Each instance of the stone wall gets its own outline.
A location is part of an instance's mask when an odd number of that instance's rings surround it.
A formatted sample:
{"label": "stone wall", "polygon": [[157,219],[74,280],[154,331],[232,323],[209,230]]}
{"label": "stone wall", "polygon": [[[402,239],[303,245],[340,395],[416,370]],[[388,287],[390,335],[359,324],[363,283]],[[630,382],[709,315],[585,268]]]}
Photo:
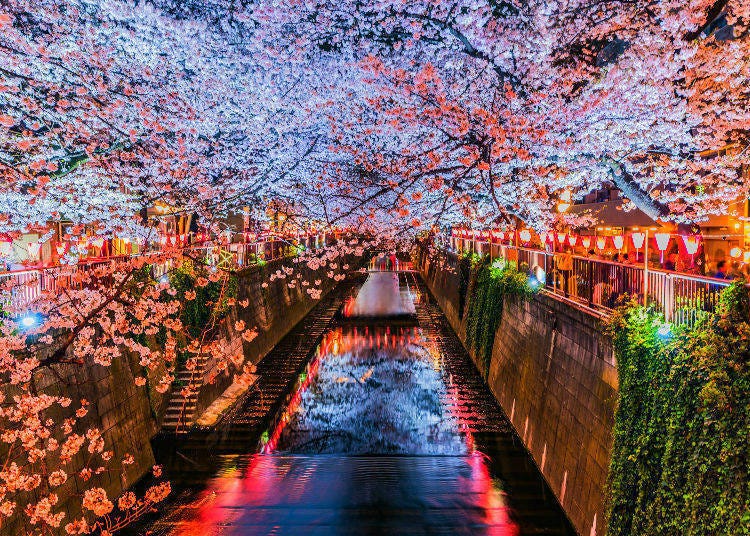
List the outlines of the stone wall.
{"label": "stone wall", "polygon": [[[311,299],[304,289],[298,286],[292,289],[288,287],[289,279],[275,279],[271,281],[269,276],[283,267],[288,260],[280,259],[261,266],[254,266],[246,269],[238,274],[239,280],[238,302],[248,299],[248,307],[235,306],[231,308],[227,317],[222,326],[221,335],[231,345],[241,349],[248,362],[257,363],[299,322],[306,316],[318,301]],[[199,392],[195,412],[200,415],[231,383],[232,379],[230,375],[222,374],[213,383],[204,383]],[[298,270],[302,270],[305,279],[321,279],[324,296],[335,286],[335,282],[321,273],[316,274],[306,268],[294,267]],[[258,336],[251,342],[244,341],[234,327],[234,323],[239,320],[243,320],[248,329],[257,328]],[[361,258],[350,258],[340,262],[355,264],[361,262]]]}
{"label": "stone wall", "polygon": [[[604,506],[606,482],[612,443],[612,433],[618,384],[615,360],[610,338],[602,332],[600,320],[570,305],[540,293],[530,301],[506,300],[496,337],[489,369],[481,371],[496,398],[504,409],[522,440],[579,533],[586,536],[605,534]],[[465,333],[465,320],[457,315],[460,283],[455,257],[445,257],[440,260],[421,259],[420,268],[429,288],[462,340]]]}
{"label": "stone wall", "polygon": [[[103,487],[111,498],[116,498],[150,471],[154,463],[151,440],[158,432],[170,395],[157,393],[152,386],[164,371],[158,370],[148,374],[149,382],[143,387],[136,386],[134,378],[147,372],[139,365],[137,357],[125,353],[107,368],[90,362],[83,366],[67,364],[43,368],[36,372],[33,379],[37,392],[66,396],[74,401],[64,415],[56,415],[60,423],[80,406],[80,399],[89,400],[89,413],[79,421],[82,429],[93,427],[101,431],[105,440],[105,449],[113,451],[112,471],[92,476],[86,483],[74,476],[55,490],[60,500],[55,511],[67,511],[65,523],[80,515],[80,497],[84,490],[93,487]],[[249,299],[248,308],[233,307],[222,327],[222,336],[242,349],[247,359],[256,364],[318,303],[300,289],[288,289],[286,278],[269,281],[269,275],[291,261],[282,259],[261,266],[248,268],[239,274],[240,283],[238,301]],[[212,403],[231,383],[231,376],[223,375],[215,382],[202,384],[197,407],[203,409]],[[16,515],[0,527],[1,534],[28,534],[33,528],[24,525],[27,516]],[[248,328],[257,327],[260,335],[249,344],[233,329],[234,321],[245,320]],[[65,468],[69,474],[85,467],[90,455],[84,447]],[[127,452],[136,460],[122,473],[120,461]],[[332,279],[316,276],[322,280],[325,294],[336,285]],[[362,259],[346,259],[354,266]],[[27,503],[35,500],[30,494]]]}

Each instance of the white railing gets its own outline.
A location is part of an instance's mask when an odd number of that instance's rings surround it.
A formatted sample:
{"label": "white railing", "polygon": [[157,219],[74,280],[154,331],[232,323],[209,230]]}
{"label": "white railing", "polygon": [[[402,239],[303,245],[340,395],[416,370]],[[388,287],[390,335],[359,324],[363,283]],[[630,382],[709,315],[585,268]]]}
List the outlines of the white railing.
{"label": "white railing", "polygon": [[601,314],[608,314],[623,296],[627,295],[656,308],[663,313],[666,321],[678,325],[694,325],[701,315],[715,311],[721,291],[731,283],[726,280],[651,268],[640,264],[626,264],[572,255],[572,261],[566,270],[559,269],[560,255],[545,251],[478,240],[468,240],[469,244],[457,239],[454,244],[458,252],[470,252],[502,259],[516,264],[520,270],[526,271],[549,293],[560,299],[569,301]]}
{"label": "white railing", "polygon": [[[44,293],[58,292],[63,287],[69,288],[79,280],[80,271],[89,271],[108,264],[130,258],[126,256],[116,256],[99,259],[86,260],[74,265],[62,265],[10,271],[0,273],[0,304],[9,302],[15,310],[26,308]],[[205,243],[188,245],[180,251],[184,254],[224,269],[235,270],[261,262],[266,262],[278,259],[290,254],[293,247],[317,248],[325,244],[316,235],[300,239],[296,245],[282,238],[277,238],[251,243],[221,244]],[[158,278],[169,272],[173,265],[173,259],[161,259],[151,264],[153,277]],[[143,255],[163,256],[157,252]]]}

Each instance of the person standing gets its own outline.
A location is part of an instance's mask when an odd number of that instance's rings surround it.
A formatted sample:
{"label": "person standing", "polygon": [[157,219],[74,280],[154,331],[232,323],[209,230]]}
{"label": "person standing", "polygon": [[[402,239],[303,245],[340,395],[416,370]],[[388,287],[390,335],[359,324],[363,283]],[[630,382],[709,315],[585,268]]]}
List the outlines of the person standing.
{"label": "person standing", "polygon": [[561,283],[561,287],[565,296],[567,297],[569,293],[569,289],[573,268],[573,258],[569,248],[565,247],[563,251],[559,252],[555,257],[555,264],[557,269],[560,274],[562,280]]}

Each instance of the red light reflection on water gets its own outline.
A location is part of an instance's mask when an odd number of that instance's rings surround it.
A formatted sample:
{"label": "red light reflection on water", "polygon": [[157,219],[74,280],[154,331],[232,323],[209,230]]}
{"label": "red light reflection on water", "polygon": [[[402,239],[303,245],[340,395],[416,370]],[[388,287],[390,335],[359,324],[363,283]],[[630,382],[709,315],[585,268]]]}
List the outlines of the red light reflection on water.
{"label": "red light reflection on water", "polygon": [[[283,414],[270,433],[261,454],[244,458],[247,464],[244,470],[237,468],[224,469],[208,483],[207,489],[185,509],[187,519],[180,520],[171,533],[190,536],[205,536],[219,532],[232,533],[231,526],[243,524],[239,518],[247,519],[257,515],[256,508],[263,509],[265,504],[277,500],[278,496],[290,493],[288,478],[292,478],[288,463],[281,457],[273,456],[284,428],[298,410],[304,393],[313,382],[322,359],[373,349],[395,349],[414,344],[423,346],[428,350],[436,370],[443,367],[435,341],[424,338],[419,328],[391,328],[386,327],[338,328],[328,331],[321,342],[304,375],[300,379]],[[466,442],[468,455],[463,458],[470,468],[469,476],[457,476],[456,493],[472,497],[475,509],[466,515],[476,515],[476,509],[481,510],[481,524],[485,525],[477,533],[500,536],[518,536],[521,531],[512,518],[506,495],[491,476],[483,454],[475,450],[475,443],[467,417],[459,408],[457,389],[449,376],[446,383],[444,403],[446,409],[456,420],[461,435]],[[306,482],[301,486],[313,486],[315,482]],[[305,508],[305,501],[294,507]],[[316,526],[313,518],[310,527]],[[337,480],[336,474],[329,477]],[[284,523],[283,515],[279,522]]]}

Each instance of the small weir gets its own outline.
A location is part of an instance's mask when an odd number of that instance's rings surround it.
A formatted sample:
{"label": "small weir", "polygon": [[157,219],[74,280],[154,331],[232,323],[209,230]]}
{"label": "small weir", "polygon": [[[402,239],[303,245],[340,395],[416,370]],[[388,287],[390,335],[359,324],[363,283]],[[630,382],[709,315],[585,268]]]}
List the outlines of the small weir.
{"label": "small weir", "polygon": [[[163,449],[165,469],[176,491],[172,501],[136,533],[207,536],[217,534],[414,534],[571,535],[575,533],[459,341],[415,272],[381,273],[365,284],[364,295],[343,289],[320,306],[266,360],[258,370],[276,390],[274,396],[249,395],[237,408],[223,431],[185,439],[185,444]],[[284,353],[297,349],[314,336],[321,340],[300,373],[292,362],[284,371],[279,369]],[[377,302],[380,291],[382,296],[395,316],[378,316],[384,305]],[[405,299],[410,301],[401,312],[394,302]]]}

